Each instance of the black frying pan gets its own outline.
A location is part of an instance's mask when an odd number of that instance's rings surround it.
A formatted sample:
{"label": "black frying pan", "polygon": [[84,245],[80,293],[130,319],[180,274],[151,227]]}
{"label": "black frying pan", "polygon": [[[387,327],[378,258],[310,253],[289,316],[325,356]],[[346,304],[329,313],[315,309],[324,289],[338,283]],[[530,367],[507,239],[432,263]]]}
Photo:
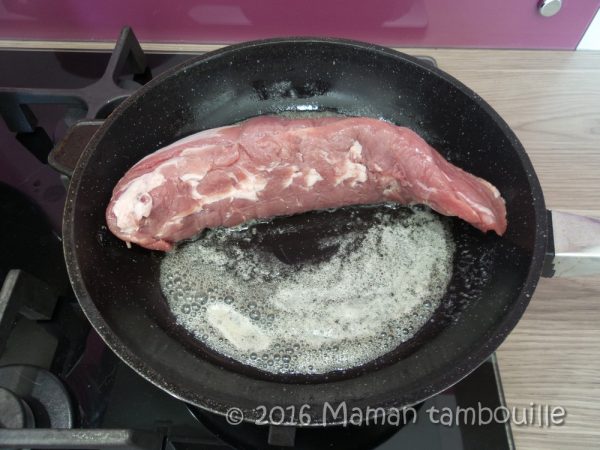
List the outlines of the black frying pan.
{"label": "black frying pan", "polygon": [[[312,424],[339,423],[340,418],[323,417],[323,403],[346,403],[348,409],[410,405],[451,386],[475,368],[496,349],[522,316],[541,273],[546,249],[547,217],[540,185],[527,156],[511,129],[483,100],[452,77],[413,58],[382,47],[355,42],[324,39],[278,39],[236,45],[212,52],[174,69],[147,84],[116,109],[97,132],[80,159],[70,184],[64,221],[64,247],[71,280],[79,301],[92,324],[113,350],[144,377],[179,398],[222,415],[231,407],[239,407],[250,422],[258,419],[257,405],[295,407],[308,403]],[[380,117],[414,129],[453,163],[495,184],[508,203],[508,229],[502,239],[490,233],[485,235],[456,219],[451,223],[458,250],[449,290],[434,317],[415,337],[392,352],[358,369],[324,376],[278,378],[215,355],[185,333],[171,317],[158,284],[158,270],[162,254],[138,248],[129,249],[106,230],[104,215],[114,185],[132,164],[162,146],[199,130],[226,125],[257,115],[300,109],[306,105],[341,114]],[[307,224],[311,214],[278,221],[295,220],[301,225],[301,233],[286,244],[310,249],[318,235]],[[328,220],[319,228],[327,231]]]}

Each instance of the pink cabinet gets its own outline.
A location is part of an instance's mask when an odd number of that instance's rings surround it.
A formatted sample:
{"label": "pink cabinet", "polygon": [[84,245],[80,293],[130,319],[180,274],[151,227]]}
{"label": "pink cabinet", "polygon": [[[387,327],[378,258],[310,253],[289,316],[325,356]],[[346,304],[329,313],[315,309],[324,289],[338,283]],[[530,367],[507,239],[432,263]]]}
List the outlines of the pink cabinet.
{"label": "pink cabinet", "polygon": [[273,36],[312,35],[345,37],[398,46],[529,48],[574,49],[600,5],[600,0],[562,0],[562,9],[553,17],[544,17],[539,13],[537,0],[507,0],[501,1],[479,0],[259,0],[101,0],[0,0],[0,39],[93,40],[114,40],[122,26],[130,25],[142,41],[213,43],[226,43]]}

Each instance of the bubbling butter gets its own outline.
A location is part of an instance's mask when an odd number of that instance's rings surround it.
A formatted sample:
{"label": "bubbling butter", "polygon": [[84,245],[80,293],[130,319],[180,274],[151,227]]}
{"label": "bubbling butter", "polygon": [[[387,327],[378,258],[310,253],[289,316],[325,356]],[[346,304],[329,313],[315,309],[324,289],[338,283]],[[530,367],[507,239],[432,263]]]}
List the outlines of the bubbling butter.
{"label": "bubbling butter", "polygon": [[[209,230],[197,241],[185,243],[166,255],[161,264],[161,284],[164,295],[177,322],[212,350],[242,363],[271,373],[294,374],[320,374],[357,367],[385,354],[409,339],[430,319],[444,294],[452,274],[452,264],[455,247],[446,220],[427,208],[385,207],[379,206],[369,227],[353,227],[360,217],[351,215],[343,233],[324,236],[317,245],[337,250],[324,260],[291,264],[269,251],[231,243],[248,242],[257,237],[255,225],[246,225],[232,229]],[[399,208],[408,211],[400,220],[394,212]]]}

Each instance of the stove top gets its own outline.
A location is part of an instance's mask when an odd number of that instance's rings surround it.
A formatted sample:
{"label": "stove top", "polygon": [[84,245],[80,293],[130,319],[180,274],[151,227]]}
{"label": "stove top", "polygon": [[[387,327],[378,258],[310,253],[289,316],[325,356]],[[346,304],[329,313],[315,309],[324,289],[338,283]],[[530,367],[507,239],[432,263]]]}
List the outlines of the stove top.
{"label": "stove top", "polygon": [[[167,53],[144,54],[130,29],[125,28],[113,53],[97,52],[0,50],[0,66],[8,68],[0,73],[0,167],[0,287],[0,448],[242,449],[406,449],[514,449],[510,425],[494,422],[481,426],[464,423],[450,426],[437,423],[443,410],[495,408],[505,405],[497,363],[494,356],[450,389],[414,407],[414,415],[405,415],[399,423],[338,427],[293,429],[249,424],[230,425],[226,419],[185,404],[146,381],[117,358],[90,327],[70,289],[61,250],[60,227],[65,191],[73,161],[65,161],[60,145],[83,145],[86,140],[64,139],[70,129],[83,129],[81,120],[103,120],[129,94],[156,75],[196,55]],[[436,64],[431,58],[422,57],[425,62]]]}

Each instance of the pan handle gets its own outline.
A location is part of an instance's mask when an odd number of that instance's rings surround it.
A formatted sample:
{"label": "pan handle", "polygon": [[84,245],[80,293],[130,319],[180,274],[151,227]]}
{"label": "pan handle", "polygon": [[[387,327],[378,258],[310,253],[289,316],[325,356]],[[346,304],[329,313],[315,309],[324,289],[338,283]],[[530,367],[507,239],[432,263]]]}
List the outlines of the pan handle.
{"label": "pan handle", "polygon": [[68,131],[64,138],[52,149],[48,157],[48,162],[54,169],[70,178],[83,151],[103,122],[102,120],[82,120],[73,125]]}
{"label": "pan handle", "polygon": [[594,275],[600,275],[600,219],[572,214],[559,211],[548,211],[548,247],[542,277],[570,277]]}

